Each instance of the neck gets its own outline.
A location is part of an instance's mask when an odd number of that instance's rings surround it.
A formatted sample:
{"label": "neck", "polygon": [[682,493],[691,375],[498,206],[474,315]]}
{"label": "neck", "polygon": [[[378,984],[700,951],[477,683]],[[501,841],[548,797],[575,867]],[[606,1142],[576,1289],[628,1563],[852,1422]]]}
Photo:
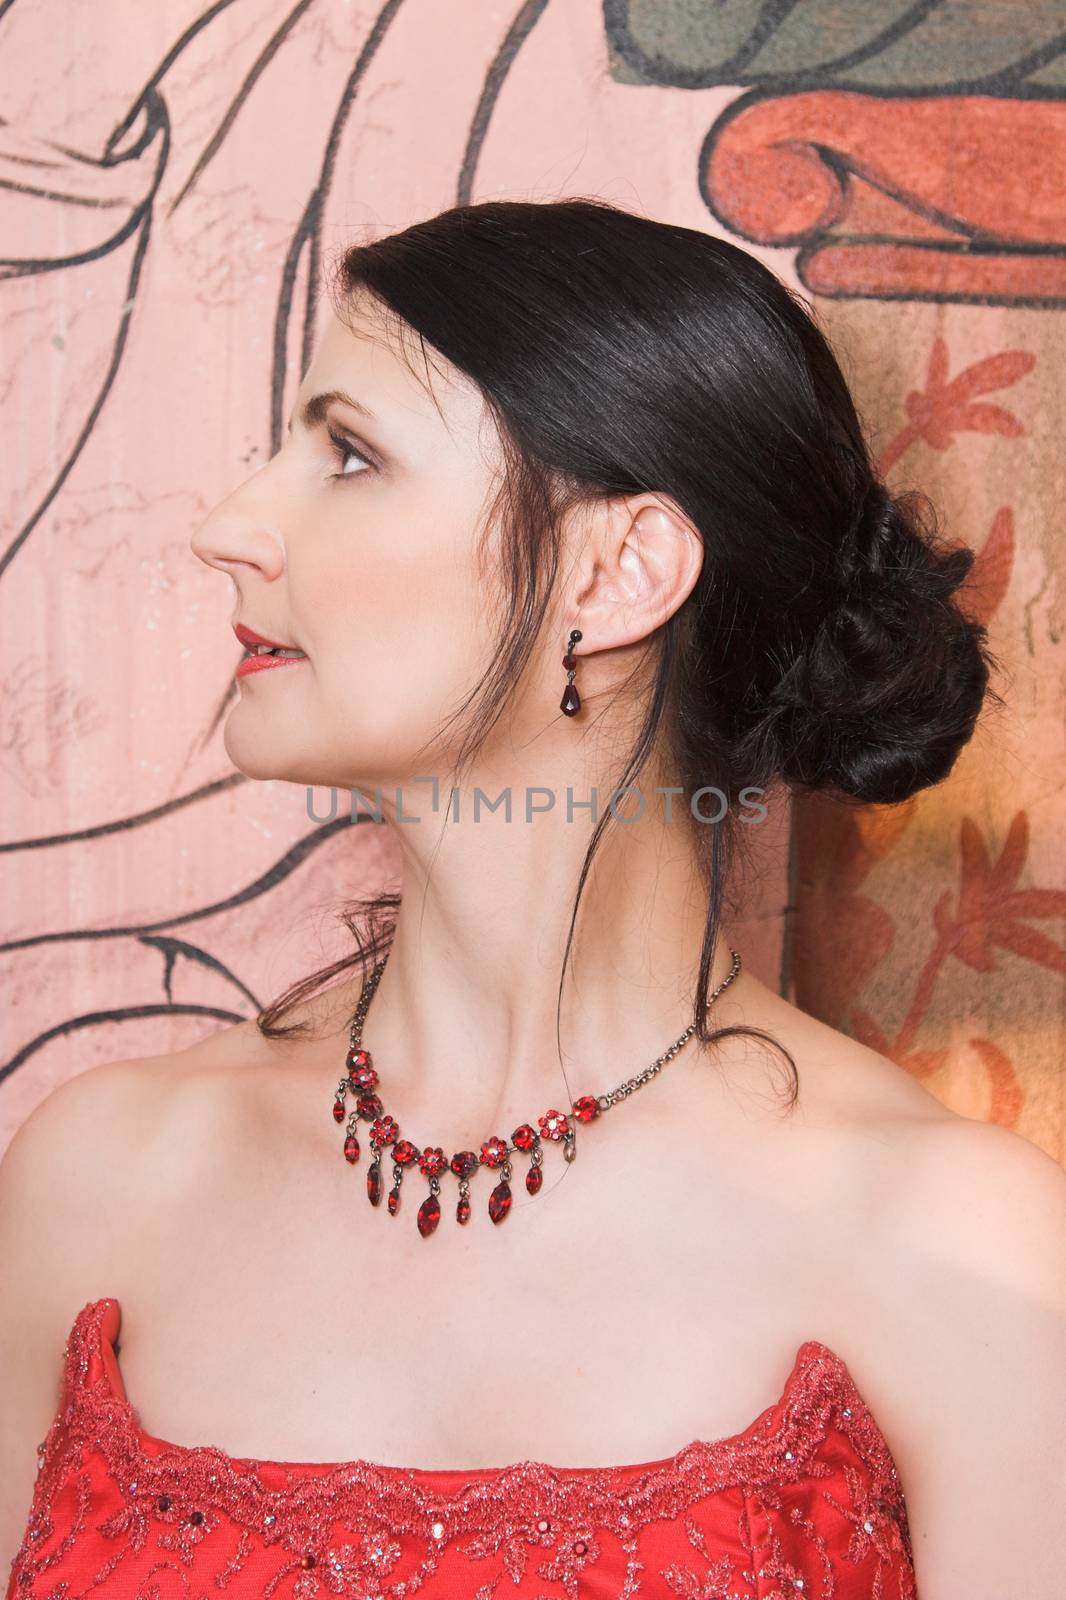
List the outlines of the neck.
{"label": "neck", "polygon": [[[390,820],[401,858],[402,909],[384,973],[369,1006],[362,1037],[380,1074],[384,1107],[414,1140],[476,1149],[493,1132],[507,1138],[514,1126],[556,1108],[566,1112],[579,1095],[605,1093],[655,1060],[689,1025],[706,913],[705,894],[679,796],[675,796],[672,822],[648,779],[643,818],[607,824],[583,890],[559,1013],[561,1057],[556,1042],[556,1003],[572,903],[595,820],[587,809],[567,820],[565,784],[557,791],[555,809],[525,820],[525,791],[513,788],[512,816],[473,812],[473,783],[445,824],[417,785],[405,788],[399,814],[419,821]],[[733,960],[724,935],[715,950],[709,993],[729,974]],[[346,989],[345,1030],[359,983]],[[647,1092],[662,1097],[665,1079]],[[588,797],[574,785],[575,801]],[[699,1051],[691,1040],[683,1054]],[[733,1001],[740,979],[727,992]]]}

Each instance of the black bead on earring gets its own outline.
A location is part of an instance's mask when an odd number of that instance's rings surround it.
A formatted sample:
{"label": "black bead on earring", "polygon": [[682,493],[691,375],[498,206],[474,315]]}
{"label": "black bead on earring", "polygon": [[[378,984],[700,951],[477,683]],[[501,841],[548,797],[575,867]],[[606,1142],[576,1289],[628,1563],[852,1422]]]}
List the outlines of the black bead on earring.
{"label": "black bead on earring", "polygon": [[582,637],[581,630],[573,629],[570,634],[566,653],[562,659],[562,663],[567,672],[567,683],[559,707],[566,716],[574,716],[580,708],[581,702],[580,697],[574,685],[577,658],[573,653],[573,647]]}

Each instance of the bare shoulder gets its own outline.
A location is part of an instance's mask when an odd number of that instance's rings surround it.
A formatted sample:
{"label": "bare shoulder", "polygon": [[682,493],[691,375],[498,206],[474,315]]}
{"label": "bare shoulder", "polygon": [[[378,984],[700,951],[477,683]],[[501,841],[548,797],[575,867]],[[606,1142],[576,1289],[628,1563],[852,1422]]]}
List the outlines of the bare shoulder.
{"label": "bare shoulder", "polygon": [[16,1131],[0,1162],[0,1227],[12,1252],[31,1248],[50,1265],[49,1280],[61,1286],[64,1303],[78,1299],[83,1284],[106,1282],[111,1265],[107,1252],[132,1250],[139,1234],[150,1241],[152,1228],[185,1195],[198,1193],[206,1174],[220,1172],[226,1153],[247,1142],[250,1119],[267,1084],[287,1066],[299,1069],[322,1030],[344,1011],[350,985],[341,984],[295,1007],[285,1019],[305,1029],[292,1040],[266,1038],[254,1018],[222,1027],[179,1051],[106,1062],[83,1071],[51,1091]]}
{"label": "bare shoulder", "polygon": [[953,1117],[937,1126],[910,1130],[903,1147],[905,1163],[900,1173],[892,1231],[895,1259],[927,1296],[928,1315],[943,1327],[964,1323],[954,1347],[958,1358],[970,1347],[977,1357],[995,1335],[1011,1328],[1019,1336],[1066,1329],[1066,1171],[1050,1155],[1010,1129],[962,1117]]}
{"label": "bare shoulder", "polygon": [[[0,1210],[36,1211],[38,1231],[56,1216],[56,1251],[64,1254],[64,1240],[91,1230],[107,1237],[106,1221],[133,1218],[175,1198],[177,1184],[194,1185],[247,1120],[256,1100],[250,1089],[264,1087],[266,1068],[300,1067],[320,1036],[344,1014],[351,985],[342,983],[294,1007],[285,1020],[304,1030],[291,1040],[265,1038],[255,1018],[225,1026],[178,1051],[107,1062],[83,1071],[51,1091],[16,1131],[0,1163]],[[75,1259],[82,1259],[82,1240],[74,1250]]]}
{"label": "bare shoulder", "polygon": [[960,1115],[939,1102],[895,1063],[829,1030],[802,1034],[805,1061],[813,1041],[821,1047],[806,1124],[815,1137],[831,1126],[844,1135],[834,1142],[836,1203],[852,1207],[858,1225],[849,1232],[856,1322],[846,1334],[849,1364],[889,1443],[906,1493],[918,1592],[932,1600],[963,1593],[985,1600],[1016,1592],[1020,1581],[1031,1600],[1059,1596],[1066,1557],[1066,1171],[1050,1154],[1012,1130]]}
{"label": "bare shoulder", "polygon": [[897,1263],[930,1291],[930,1315],[955,1320],[969,1310],[978,1319],[975,1327],[990,1326],[996,1318],[1066,1317],[1066,1171],[1052,1156],[1019,1134],[997,1125],[952,1114],[933,1122],[910,1126],[900,1138],[901,1165],[893,1195],[893,1216],[884,1241]]}
{"label": "bare shoulder", "polygon": [[978,1237],[985,1246],[1011,1242],[1012,1230],[1031,1228],[1034,1223],[1044,1222],[1032,1244],[1039,1248],[1048,1241],[1048,1226],[1066,1221],[1066,1171],[1054,1157],[1023,1136],[999,1125],[952,1113],[933,1126],[912,1130],[909,1154],[914,1161],[913,1188],[922,1190],[921,1201],[931,1202],[959,1225],[963,1242]]}
{"label": "bare shoulder", "polygon": [[53,1197],[44,1215],[59,1208],[65,1195],[81,1195],[84,1206],[92,1207],[92,1195],[113,1176],[118,1153],[136,1148],[138,1132],[148,1132],[152,1083],[165,1084],[170,1057],[110,1061],[78,1073],[48,1093],[13,1134],[0,1163],[0,1214],[33,1198],[35,1191]]}
{"label": "bare shoulder", "polygon": [[[877,1146],[891,1152],[894,1138],[913,1128],[930,1128],[961,1120],[916,1079],[894,1061],[807,1012],[750,975],[746,975],[742,1001],[732,1006],[720,1006],[720,1021],[725,1024],[754,1025],[787,1050],[797,1069],[798,1099],[788,1118],[799,1128],[845,1137],[852,1135],[870,1152]],[[743,1073],[755,1055],[769,1061],[763,1044],[740,1039],[736,1046]],[[775,1076],[780,1084],[781,1060],[774,1051]]]}
{"label": "bare shoulder", "polygon": [[102,1063],[75,1075],[51,1091],[14,1133],[0,1160],[0,1300],[7,1281],[32,1265],[33,1298],[20,1291],[27,1316],[65,1315],[108,1282],[137,1239],[175,1196],[175,1185],[195,1184],[201,1168],[215,1158],[218,1142],[228,1136],[237,1113],[236,1082],[254,1056],[258,1032],[254,1020],[226,1027],[181,1050]]}
{"label": "bare shoulder", "polygon": [[908,1129],[899,1138],[900,1163],[890,1209],[878,1222],[881,1333],[875,1375],[893,1451],[906,1488],[919,1592],[933,1597],[961,1592],[982,1596],[1005,1595],[1024,1574],[1027,1595],[1043,1600],[1059,1593],[1066,1546],[1066,1173],[1050,1155],[1010,1130],[959,1116]]}
{"label": "bare shoulder", "polygon": [[[6,1280],[33,1261],[35,1315],[46,1315],[49,1307],[69,1308],[95,1271],[94,1265],[121,1217],[135,1214],[146,1198],[144,1176],[152,1171],[168,1106],[183,1075],[185,1052],[107,1062],[87,1069],[54,1088],[15,1131],[0,1161],[0,1274]],[[24,1282],[20,1299],[28,1316],[31,1310]]]}
{"label": "bare shoulder", "polygon": [[[866,1172],[866,1189],[854,1192],[870,1206],[871,1243],[876,1243],[876,1260],[922,1293],[917,1315],[956,1323],[967,1306],[980,1320],[993,1314],[994,1303],[1049,1310],[1061,1317],[1066,1313],[1066,1170],[1047,1152],[1012,1130],[956,1113],[888,1058],[816,1022],[819,1068],[812,1076],[807,1125],[839,1128],[855,1162],[842,1161],[843,1170]],[[810,1035],[803,1046],[808,1060],[812,1057]]]}
{"label": "bare shoulder", "polygon": [[[77,1313],[90,1301],[112,1294],[120,1299],[148,1249],[157,1255],[159,1240],[169,1236],[168,1194],[176,1180],[188,1183],[192,1175],[179,1169],[192,1152],[206,1160],[210,1139],[192,1137],[192,1130],[215,1125],[206,1095],[208,1064],[237,1060],[248,1047],[244,1024],[180,1052],[106,1062],[83,1071],[52,1090],[14,1132],[0,1159],[0,1550],[8,1557],[18,1544],[32,1496],[37,1448],[49,1429],[61,1398],[66,1340]],[[215,1093],[214,1104],[225,1106],[229,1096]]]}
{"label": "bare shoulder", "polygon": [[238,1099],[232,1087],[254,1047],[255,1021],[226,1028],[181,1051],[102,1063],[81,1072],[52,1090],[16,1130],[0,1158],[0,1371],[12,1375],[13,1391],[0,1406],[19,1438],[5,1437],[2,1449],[19,1460],[29,1433],[41,1438],[56,1404],[64,1343],[76,1313],[90,1300],[121,1293],[143,1262],[158,1255],[159,1240],[171,1237],[172,1219],[218,1159],[220,1144],[232,1135]]}

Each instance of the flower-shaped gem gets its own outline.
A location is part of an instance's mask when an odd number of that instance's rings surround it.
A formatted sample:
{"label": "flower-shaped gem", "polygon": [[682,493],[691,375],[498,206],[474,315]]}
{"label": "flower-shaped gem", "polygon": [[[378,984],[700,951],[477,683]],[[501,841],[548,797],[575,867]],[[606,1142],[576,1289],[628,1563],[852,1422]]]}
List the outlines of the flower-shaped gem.
{"label": "flower-shaped gem", "polygon": [[542,1135],[546,1138],[557,1142],[570,1132],[569,1119],[562,1113],[552,1108],[542,1117],[538,1119]]}
{"label": "flower-shaped gem", "polygon": [[394,1144],[399,1136],[399,1125],[390,1115],[379,1116],[373,1123],[370,1132],[370,1140],[373,1145],[378,1148]]}

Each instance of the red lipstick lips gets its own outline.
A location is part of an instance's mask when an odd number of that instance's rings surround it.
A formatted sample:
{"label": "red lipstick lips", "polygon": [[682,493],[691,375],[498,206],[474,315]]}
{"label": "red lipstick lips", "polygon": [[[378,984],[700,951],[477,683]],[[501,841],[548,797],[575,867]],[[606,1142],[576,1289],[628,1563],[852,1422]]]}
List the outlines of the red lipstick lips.
{"label": "red lipstick lips", "polygon": [[242,658],[237,667],[235,676],[239,678],[268,669],[292,665],[307,659],[306,655],[297,649],[268,639],[242,624],[234,624],[234,631],[238,640],[251,652]]}

